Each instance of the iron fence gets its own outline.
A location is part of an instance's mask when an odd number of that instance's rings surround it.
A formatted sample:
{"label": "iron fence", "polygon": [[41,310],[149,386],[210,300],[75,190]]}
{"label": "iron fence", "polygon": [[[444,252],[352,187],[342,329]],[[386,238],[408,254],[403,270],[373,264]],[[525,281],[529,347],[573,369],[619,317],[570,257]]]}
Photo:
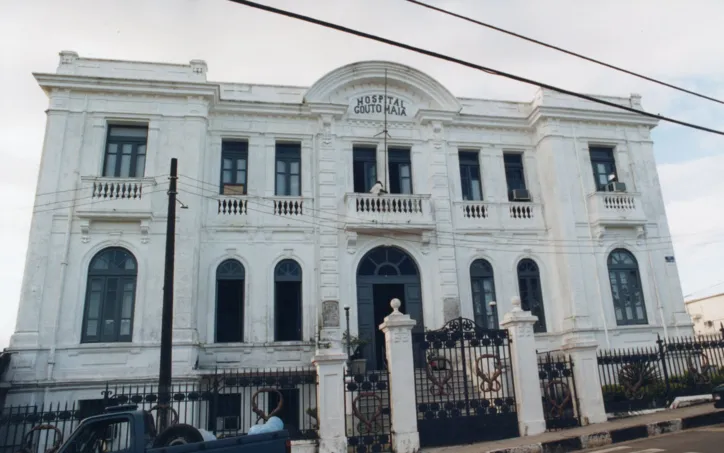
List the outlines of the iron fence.
{"label": "iron fence", "polygon": [[413,334],[413,349],[415,356],[415,385],[418,425],[421,447],[434,447],[503,439],[519,435],[516,401],[511,362],[510,337],[507,330],[482,328],[469,319],[459,318],[451,321],[439,330]]}
{"label": "iron fence", "polygon": [[345,410],[346,431],[349,453],[358,453],[391,451],[391,433],[389,376],[387,370],[366,370],[365,372],[357,373],[348,372],[345,377]]}
{"label": "iron fence", "polygon": [[577,389],[573,370],[574,364],[570,356],[548,352],[538,354],[538,371],[542,398],[542,402],[547,430],[557,430],[581,426]]}
{"label": "iron fence", "polygon": [[724,382],[724,330],[722,335],[671,338],[667,341],[658,338],[654,347],[609,350],[599,351],[598,356],[599,374],[606,411],[610,413],[627,412],[666,407],[677,397],[710,394],[714,387]]}
{"label": "iron fence", "polygon": [[[99,393],[100,398],[47,404],[6,407],[0,414],[0,453],[15,453],[25,447],[25,453],[44,453],[60,439],[66,438],[84,418],[102,413],[106,408],[123,404],[136,404],[138,408],[152,413],[158,427],[160,412],[170,411],[170,423],[183,423],[213,432],[217,438],[244,435],[254,425],[263,423],[273,416],[280,417],[293,440],[316,439],[318,426],[317,403],[317,373],[312,367],[268,370],[251,369],[217,372],[193,381],[174,383],[168,395],[159,394],[157,386],[149,383],[127,384],[108,384]],[[37,429],[38,425],[52,425],[52,429]]]}

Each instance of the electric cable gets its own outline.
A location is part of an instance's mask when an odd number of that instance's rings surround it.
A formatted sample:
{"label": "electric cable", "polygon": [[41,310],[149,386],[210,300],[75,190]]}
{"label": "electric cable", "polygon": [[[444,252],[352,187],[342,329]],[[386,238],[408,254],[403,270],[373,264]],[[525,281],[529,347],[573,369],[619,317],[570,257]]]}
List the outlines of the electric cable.
{"label": "electric cable", "polygon": [[245,0],[227,0],[232,2],[299,20],[379,42],[464,66],[492,74],[554,91],[610,107],[638,114],[647,117],[676,124],[690,128],[724,136],[724,131],[717,130],[668,117],[643,111],[591,96],[579,93],[502,71],[490,68],[432,51],[375,35],[303,15]]}
{"label": "electric cable", "polygon": [[408,2],[466,21],[497,31],[522,39],[526,41],[582,59],[608,68],[654,83],[685,93],[724,105],[724,101],[702,94],[644,75],[574,52],[562,48],[557,46],[498,27],[446,9],[438,7],[416,0],[407,0]]}

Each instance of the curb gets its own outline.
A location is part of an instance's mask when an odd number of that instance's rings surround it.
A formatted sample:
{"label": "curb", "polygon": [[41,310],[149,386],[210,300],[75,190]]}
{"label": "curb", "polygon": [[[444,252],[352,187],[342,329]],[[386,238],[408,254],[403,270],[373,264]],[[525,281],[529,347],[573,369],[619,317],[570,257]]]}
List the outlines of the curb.
{"label": "curb", "polygon": [[613,444],[657,436],[717,424],[724,423],[724,411],[719,411],[694,416],[675,419],[654,423],[637,425],[608,431],[604,431],[541,443],[537,443],[511,448],[487,451],[486,453],[565,453],[607,446]]}

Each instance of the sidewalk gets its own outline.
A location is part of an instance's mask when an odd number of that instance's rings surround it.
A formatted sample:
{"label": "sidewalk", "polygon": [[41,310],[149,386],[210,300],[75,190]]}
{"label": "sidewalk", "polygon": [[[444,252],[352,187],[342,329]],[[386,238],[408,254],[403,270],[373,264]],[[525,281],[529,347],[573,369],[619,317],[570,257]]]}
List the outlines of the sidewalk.
{"label": "sidewalk", "polygon": [[562,453],[598,447],[616,443],[710,425],[724,423],[724,410],[714,408],[712,403],[664,411],[566,430],[553,432],[548,432],[535,436],[521,437],[492,442],[427,449],[422,449],[424,453]]}

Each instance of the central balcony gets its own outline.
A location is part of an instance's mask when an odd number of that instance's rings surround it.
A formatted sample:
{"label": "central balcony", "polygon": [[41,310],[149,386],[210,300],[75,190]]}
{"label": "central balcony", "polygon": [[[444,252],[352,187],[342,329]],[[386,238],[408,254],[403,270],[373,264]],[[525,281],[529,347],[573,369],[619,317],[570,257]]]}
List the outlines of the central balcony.
{"label": "central balcony", "polygon": [[592,224],[602,226],[625,227],[629,226],[632,227],[643,226],[646,222],[646,218],[640,194],[634,193],[596,192],[588,196],[588,204],[590,220]]}
{"label": "central balcony", "polygon": [[387,229],[413,231],[422,231],[435,229],[430,195],[390,194],[348,193],[345,196],[345,209],[343,221],[347,230],[354,231],[378,231],[382,229]]}
{"label": "central balcony", "polygon": [[473,231],[480,230],[536,231],[546,229],[541,204],[526,202],[511,202],[493,203],[482,201],[461,201],[454,203],[454,212],[455,224],[457,229]]}

